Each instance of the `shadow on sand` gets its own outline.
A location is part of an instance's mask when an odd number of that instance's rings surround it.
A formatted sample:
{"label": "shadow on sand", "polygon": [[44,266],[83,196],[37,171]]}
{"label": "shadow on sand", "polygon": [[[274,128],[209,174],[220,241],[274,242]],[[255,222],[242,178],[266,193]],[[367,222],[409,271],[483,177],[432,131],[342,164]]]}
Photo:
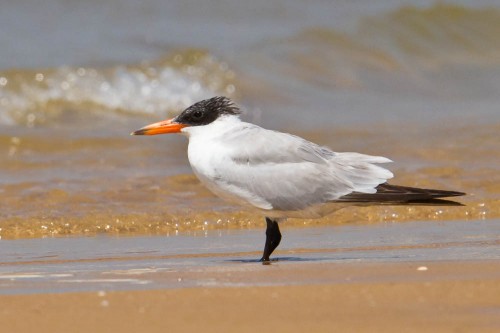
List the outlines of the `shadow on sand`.
{"label": "shadow on sand", "polygon": [[332,261],[332,258],[312,258],[290,257],[278,257],[276,258],[272,258],[271,261],[267,262],[263,262],[259,259],[233,259],[225,260],[226,262],[243,263],[261,263],[264,265],[270,265],[274,263],[283,262],[307,262],[328,261]]}

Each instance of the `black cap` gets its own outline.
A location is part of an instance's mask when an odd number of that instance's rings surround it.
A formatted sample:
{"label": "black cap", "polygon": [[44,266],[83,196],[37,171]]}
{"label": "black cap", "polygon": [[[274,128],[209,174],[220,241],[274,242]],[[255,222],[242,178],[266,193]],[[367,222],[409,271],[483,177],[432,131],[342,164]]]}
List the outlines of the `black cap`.
{"label": "black cap", "polygon": [[190,126],[195,126],[206,125],[214,121],[223,115],[237,115],[241,113],[240,109],[229,98],[222,96],[218,96],[195,103],[183,111],[180,115],[173,119],[173,122],[183,124]]}

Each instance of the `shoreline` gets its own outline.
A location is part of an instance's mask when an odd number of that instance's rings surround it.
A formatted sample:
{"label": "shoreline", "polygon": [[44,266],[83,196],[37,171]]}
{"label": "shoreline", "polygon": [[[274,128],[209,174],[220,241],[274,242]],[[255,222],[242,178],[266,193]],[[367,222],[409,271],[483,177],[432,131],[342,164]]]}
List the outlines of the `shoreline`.
{"label": "shoreline", "polygon": [[0,312],[3,330],[11,332],[123,332],[235,332],[252,332],[266,330],[281,332],[478,332],[498,332],[500,327],[500,255],[499,220],[480,220],[476,221],[386,223],[382,225],[358,225],[317,228],[283,228],[283,242],[270,266],[257,262],[264,239],[263,230],[234,230],[210,233],[206,236],[144,237],[81,237],[25,239],[0,242],[0,302],[5,305]]}
{"label": "shoreline", "polygon": [[[224,287],[228,283],[244,286],[277,285],[274,281],[263,276],[259,279],[263,266],[258,262],[265,241],[264,230],[241,230],[211,231],[194,236],[187,233],[180,233],[176,236],[96,237],[67,237],[8,240],[0,240],[0,294],[11,294],[64,293],[105,290],[110,291],[160,289],[178,289],[205,286]],[[350,225],[304,228],[282,227],[283,240],[272,259],[271,266],[282,270],[303,265],[305,271],[316,264],[325,265],[412,264],[416,263],[465,262],[500,260],[500,220],[478,220],[470,221],[387,223],[375,225]],[[324,282],[321,278],[312,275],[307,279],[282,278],[290,284],[312,284]],[[228,279],[226,275],[239,278]],[[246,278],[246,274],[257,279]]]}

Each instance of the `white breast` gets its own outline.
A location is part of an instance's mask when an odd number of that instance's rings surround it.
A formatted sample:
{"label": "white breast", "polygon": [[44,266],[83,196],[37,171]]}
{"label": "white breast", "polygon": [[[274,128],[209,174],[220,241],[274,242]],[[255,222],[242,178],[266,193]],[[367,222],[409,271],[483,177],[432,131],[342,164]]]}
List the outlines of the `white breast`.
{"label": "white breast", "polygon": [[235,185],[228,181],[226,175],[229,170],[236,170],[235,162],[231,157],[234,152],[239,147],[227,143],[227,137],[234,133],[244,133],[245,128],[248,124],[241,122],[238,117],[230,116],[225,116],[207,125],[190,127],[183,129],[183,132],[187,134],[189,138],[188,153],[188,158],[194,173],[207,188],[220,197],[231,202],[248,207],[266,209],[272,209],[271,205],[244,188]]}

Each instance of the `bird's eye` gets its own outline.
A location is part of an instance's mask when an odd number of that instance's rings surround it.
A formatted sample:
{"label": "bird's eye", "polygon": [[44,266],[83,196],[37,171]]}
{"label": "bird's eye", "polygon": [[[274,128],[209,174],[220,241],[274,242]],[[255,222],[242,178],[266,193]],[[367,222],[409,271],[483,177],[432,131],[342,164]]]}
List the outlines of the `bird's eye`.
{"label": "bird's eye", "polygon": [[194,118],[198,119],[202,117],[202,112],[200,111],[194,111],[196,112],[192,112],[194,113],[192,114]]}

